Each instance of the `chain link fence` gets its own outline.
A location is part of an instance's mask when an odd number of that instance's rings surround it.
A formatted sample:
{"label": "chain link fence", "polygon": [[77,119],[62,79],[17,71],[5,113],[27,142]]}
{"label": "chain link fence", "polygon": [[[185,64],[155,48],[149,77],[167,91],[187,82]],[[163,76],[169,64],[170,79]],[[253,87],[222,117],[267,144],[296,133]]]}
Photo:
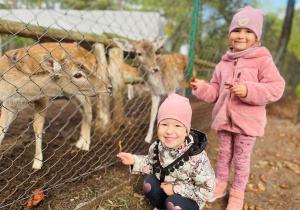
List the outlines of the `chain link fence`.
{"label": "chain link fence", "polygon": [[[188,58],[177,53],[187,54],[191,24],[192,1],[186,2],[174,0],[156,2],[155,6],[139,6],[140,1],[110,1],[105,5],[86,3],[87,8],[80,8],[80,2],[64,1],[60,4],[54,1],[44,6],[48,9],[35,8],[33,3],[19,4],[22,9],[0,9],[1,62],[0,95],[1,104],[0,135],[0,208],[13,208],[28,200],[34,190],[40,188],[46,191],[72,182],[117,162],[116,154],[121,150],[138,154],[145,154],[149,146],[148,142],[154,141],[156,137],[155,119],[157,107],[171,91],[184,95],[185,90],[181,82],[185,80]],[[227,44],[225,35],[229,24],[227,20],[239,8],[252,1],[245,1],[230,8],[230,14],[224,14],[225,19],[212,18],[220,12],[209,3],[203,2],[200,7],[198,34],[195,44],[195,54],[194,67],[197,78],[210,80],[215,66],[226,50]],[[211,113],[213,106],[190,97],[193,110],[192,128],[201,129],[209,127],[211,123]],[[292,58],[288,69],[295,70],[296,58]],[[299,84],[291,78],[286,79],[294,84]],[[43,2],[37,2],[39,7],[43,6]]]}
{"label": "chain link fence", "polygon": [[[168,93],[178,91],[183,95],[184,89],[179,80],[184,81],[187,64],[187,56],[174,57],[170,55],[164,57],[163,53],[166,49],[170,50],[170,40],[165,40],[166,36],[163,26],[163,17],[156,12],[110,11],[96,11],[11,9],[1,11],[0,27],[2,45],[1,74],[1,135],[0,180],[1,208],[13,208],[27,200],[35,189],[40,188],[46,191],[56,188],[113,164],[117,161],[116,155],[120,149],[118,145],[121,144],[124,152],[145,153],[149,144],[145,142],[150,123],[152,103],[156,103],[156,109]],[[194,126],[205,127],[210,125],[211,105],[195,101],[193,105],[195,112]],[[133,44],[139,40],[146,39],[150,41],[141,41],[139,45],[125,51],[120,50],[116,43],[117,39]],[[146,85],[150,74],[157,74],[160,82],[152,86]],[[154,126],[154,132],[148,136],[148,141],[155,140],[155,111],[150,125]],[[166,68],[170,70],[175,69],[180,73],[180,78],[175,79],[176,74],[167,72]],[[201,67],[202,71],[209,75],[212,68]],[[197,117],[197,110],[201,110],[201,118]],[[165,44],[165,49],[158,49]],[[157,36],[161,39],[155,43]],[[144,62],[138,60],[144,57]],[[139,51],[132,49],[138,47]]]}

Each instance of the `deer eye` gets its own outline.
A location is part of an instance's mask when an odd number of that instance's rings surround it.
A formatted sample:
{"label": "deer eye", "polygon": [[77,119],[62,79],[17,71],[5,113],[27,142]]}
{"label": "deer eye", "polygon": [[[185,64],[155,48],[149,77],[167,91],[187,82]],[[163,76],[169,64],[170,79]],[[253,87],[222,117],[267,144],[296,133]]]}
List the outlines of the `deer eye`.
{"label": "deer eye", "polygon": [[73,76],[76,78],[81,78],[82,76],[82,74],[81,73],[77,73]]}
{"label": "deer eye", "polygon": [[142,56],[142,54],[141,53],[137,53],[137,56]]}

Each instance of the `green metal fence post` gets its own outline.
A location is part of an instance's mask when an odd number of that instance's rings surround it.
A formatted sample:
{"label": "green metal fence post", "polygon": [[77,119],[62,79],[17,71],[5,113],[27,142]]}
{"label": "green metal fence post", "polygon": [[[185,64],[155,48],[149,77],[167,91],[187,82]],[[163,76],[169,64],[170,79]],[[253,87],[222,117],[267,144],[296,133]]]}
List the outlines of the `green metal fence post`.
{"label": "green metal fence post", "polygon": [[[192,26],[190,36],[189,52],[188,57],[189,57],[188,64],[187,74],[186,81],[189,82],[192,76],[194,59],[194,42],[197,34],[198,24],[199,9],[200,5],[200,0],[194,0],[193,5],[192,24]],[[187,88],[186,91],[186,97],[189,98],[190,98],[191,94],[191,88]]]}

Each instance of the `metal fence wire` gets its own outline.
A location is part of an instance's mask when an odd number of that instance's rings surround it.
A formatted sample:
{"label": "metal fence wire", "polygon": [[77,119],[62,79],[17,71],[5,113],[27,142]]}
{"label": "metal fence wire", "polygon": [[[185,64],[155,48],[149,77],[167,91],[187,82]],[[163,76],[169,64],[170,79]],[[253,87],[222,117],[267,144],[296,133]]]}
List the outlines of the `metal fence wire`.
{"label": "metal fence wire", "polygon": [[[187,65],[187,56],[164,54],[163,45],[170,51],[170,44],[162,23],[163,17],[156,12],[52,10],[9,9],[0,11],[1,17],[0,27],[2,46],[0,90],[1,98],[1,134],[0,180],[1,208],[10,207],[29,198],[34,190],[38,188],[49,190],[80,178],[94,171],[115,163],[120,141],[124,151],[144,154],[149,145],[145,140],[149,142],[155,139],[155,122],[156,112],[151,113],[152,103],[157,108],[164,97],[171,92],[183,94],[185,89],[179,82],[184,81]],[[209,126],[211,105],[203,105],[204,109],[200,108],[198,102],[192,106],[197,107],[194,121],[198,128]],[[208,66],[201,70],[207,74],[212,69]],[[197,110],[201,110],[201,120],[197,116]],[[149,84],[150,78],[158,80]],[[148,132],[149,126],[154,132]],[[175,69],[168,73],[167,69]]]}
{"label": "metal fence wire", "polygon": [[[171,92],[186,93],[182,83],[185,79],[188,60],[187,54],[191,24],[192,1],[188,2],[174,0],[164,4],[166,10],[171,4],[175,9],[164,13],[156,9],[145,11],[136,11],[135,5],[119,4],[105,5],[106,10],[92,10],[102,8],[90,5],[86,10],[79,10],[79,4],[68,5],[65,0],[60,4],[49,4],[51,9],[38,9],[33,5],[19,4],[19,9],[0,9],[1,58],[0,63],[0,95],[1,107],[0,130],[0,208],[12,208],[27,200],[35,189],[50,190],[116,163],[116,155],[120,149],[118,145],[121,144],[123,151],[139,154],[145,154],[151,141],[156,139],[155,117],[157,109],[164,98]],[[209,81],[215,66],[227,48],[220,31],[213,31],[209,26],[217,25],[218,20],[209,18],[207,14],[200,13],[198,35],[196,39],[194,67],[197,77]],[[192,127],[202,129],[210,126],[212,106],[191,97],[193,112]],[[210,8],[204,4],[199,10]],[[236,5],[232,12],[244,5]]]}

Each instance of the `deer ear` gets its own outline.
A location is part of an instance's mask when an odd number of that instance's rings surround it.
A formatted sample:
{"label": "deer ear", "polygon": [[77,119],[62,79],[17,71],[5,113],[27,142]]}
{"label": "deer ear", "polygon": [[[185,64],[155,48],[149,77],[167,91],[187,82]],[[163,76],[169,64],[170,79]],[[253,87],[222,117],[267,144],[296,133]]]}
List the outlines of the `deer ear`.
{"label": "deer ear", "polygon": [[65,60],[70,58],[70,54],[65,50],[63,50],[62,53],[62,58],[60,59]]}
{"label": "deer ear", "polygon": [[19,48],[18,50],[14,50],[10,58],[11,58],[12,61],[15,62],[19,59],[18,58]]}
{"label": "deer ear", "polygon": [[47,70],[48,71],[49,71],[52,76],[56,76],[60,77],[61,75],[62,68],[58,61],[54,59],[54,58],[49,55],[43,54],[45,55],[42,55],[43,62]]}
{"label": "deer ear", "polygon": [[153,42],[153,46],[155,47],[155,51],[162,47],[163,43],[165,42],[168,37],[166,34],[165,36],[161,36],[156,38]]}
{"label": "deer ear", "polygon": [[118,47],[125,51],[129,52],[133,52],[134,50],[133,45],[127,41],[128,40],[118,38],[114,38],[113,40],[117,45]]}

